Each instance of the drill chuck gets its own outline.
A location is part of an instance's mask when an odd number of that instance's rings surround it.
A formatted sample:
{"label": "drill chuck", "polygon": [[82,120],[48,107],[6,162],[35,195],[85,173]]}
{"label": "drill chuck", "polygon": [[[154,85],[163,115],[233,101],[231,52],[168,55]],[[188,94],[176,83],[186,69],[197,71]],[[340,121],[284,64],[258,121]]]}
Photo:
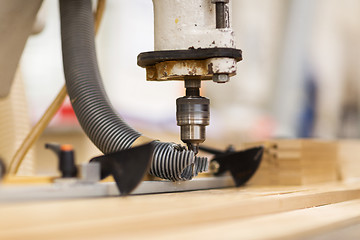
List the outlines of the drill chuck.
{"label": "drill chuck", "polygon": [[211,102],[207,98],[199,96],[186,96],[177,99],[176,103],[177,107],[177,114],[176,112],[177,120],[177,125],[180,126],[181,136],[181,140],[188,145],[189,149],[192,149],[197,154],[197,148],[199,144],[205,141],[206,134],[205,133],[205,128],[209,123],[209,104]]}

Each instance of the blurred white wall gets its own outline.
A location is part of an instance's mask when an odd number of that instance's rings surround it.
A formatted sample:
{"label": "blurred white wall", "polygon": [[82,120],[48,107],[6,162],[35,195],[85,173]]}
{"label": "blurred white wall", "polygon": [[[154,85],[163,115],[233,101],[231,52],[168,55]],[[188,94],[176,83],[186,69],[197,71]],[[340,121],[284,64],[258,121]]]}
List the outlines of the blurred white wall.
{"label": "blurred white wall", "polygon": [[317,2],[317,13],[315,17],[314,26],[312,34],[312,62],[315,69],[317,82],[320,90],[318,96],[318,101],[316,106],[317,112],[317,118],[314,135],[316,136],[329,138],[344,137],[360,137],[360,41],[360,1],[356,0],[346,0],[342,1],[330,0],[321,0]]}
{"label": "blurred white wall", "polygon": [[183,84],[179,82],[147,82],[145,79],[145,70],[137,65],[137,55],[142,52],[153,51],[154,45],[153,7],[151,0],[116,1],[110,0],[107,3],[106,9],[98,40],[99,60],[106,88],[111,100],[120,112],[131,117],[145,119],[149,121],[175,121],[175,101],[177,97],[183,94],[182,89]]}
{"label": "blurred white wall", "polygon": [[[104,16],[97,39],[97,50],[100,68],[107,93],[114,107],[119,110],[120,114],[131,121],[145,120],[150,122],[175,123],[175,103],[176,97],[182,95],[182,82],[168,82],[162,83],[145,81],[145,70],[136,65],[137,55],[143,51],[153,51],[153,22],[152,1],[137,0],[129,1],[120,1],[108,0]],[[24,76],[26,83],[33,121],[39,119],[41,115],[60,89],[64,82],[61,51],[60,24],[58,1],[45,0],[43,6],[46,24],[44,30],[39,34],[29,38],[22,60]]]}

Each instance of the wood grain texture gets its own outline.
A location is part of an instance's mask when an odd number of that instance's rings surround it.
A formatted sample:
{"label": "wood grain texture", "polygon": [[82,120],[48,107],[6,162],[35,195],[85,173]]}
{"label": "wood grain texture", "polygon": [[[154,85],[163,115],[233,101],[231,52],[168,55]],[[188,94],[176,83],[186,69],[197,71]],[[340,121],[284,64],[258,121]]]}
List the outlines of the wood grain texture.
{"label": "wood grain texture", "polygon": [[[215,238],[219,239],[221,233],[212,226],[227,226],[228,222],[247,221],[247,219],[301,209],[337,203],[360,198],[360,184],[345,185],[341,184],[325,184],[302,187],[246,187],[238,189],[211,190],[181,193],[134,196],[123,198],[111,198],[39,202],[15,204],[0,204],[0,239],[84,239],[155,238],[160,235],[167,236],[182,234],[192,236],[192,239],[201,237],[203,231],[214,229]],[[239,238],[240,234],[235,227],[228,235]],[[200,229],[199,235],[192,235],[196,229]],[[257,230],[255,224],[252,229]]]}
{"label": "wood grain texture", "polygon": [[[354,224],[360,223],[360,200],[354,200],[341,203],[280,213],[237,220],[234,220],[218,223],[209,224],[205,226],[196,226],[188,231],[180,231],[175,236],[170,232],[165,231],[156,236],[156,239],[191,239],[195,236],[200,236],[207,239],[219,239],[219,235],[223,239],[301,239],[313,236],[318,236],[326,232]],[[347,235],[351,235],[352,239],[360,239],[360,229],[356,229],[351,234],[347,233]]]}

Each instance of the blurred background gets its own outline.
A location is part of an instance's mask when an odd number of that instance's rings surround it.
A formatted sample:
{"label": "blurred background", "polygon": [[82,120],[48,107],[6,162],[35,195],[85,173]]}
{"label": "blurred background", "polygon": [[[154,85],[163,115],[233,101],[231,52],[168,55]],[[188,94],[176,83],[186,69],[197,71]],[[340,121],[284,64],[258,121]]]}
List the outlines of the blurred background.
{"label": "blurred background", "polygon": [[[216,145],[236,144],[246,141],[258,141],[273,138],[306,138],[311,137],[331,139],[338,138],[359,138],[360,131],[360,0],[354,0],[290,0],[233,0],[232,26],[236,35],[237,45],[243,52],[243,61],[238,63],[238,74],[228,83],[219,85],[210,81],[202,83],[202,94],[211,100],[211,117],[205,144]],[[184,95],[183,82],[146,82],[145,77],[145,70],[136,65],[137,55],[142,52],[153,50],[153,9],[151,0],[136,0],[128,1],[108,0],[97,40],[97,49],[99,64],[106,90],[112,103],[122,117],[132,126],[152,138],[180,143],[179,128],[176,124],[175,99]],[[29,38],[21,62],[22,76],[24,80],[30,118],[33,125],[37,121],[54,98],[64,83],[61,52],[59,10],[57,1],[45,0],[38,18],[44,27],[41,32]],[[57,162],[54,155],[43,149],[44,142],[70,143],[75,146],[78,161],[87,161],[92,157],[100,153],[84,135],[67,100],[49,127],[38,142],[35,151],[37,162],[36,172],[41,173]]]}

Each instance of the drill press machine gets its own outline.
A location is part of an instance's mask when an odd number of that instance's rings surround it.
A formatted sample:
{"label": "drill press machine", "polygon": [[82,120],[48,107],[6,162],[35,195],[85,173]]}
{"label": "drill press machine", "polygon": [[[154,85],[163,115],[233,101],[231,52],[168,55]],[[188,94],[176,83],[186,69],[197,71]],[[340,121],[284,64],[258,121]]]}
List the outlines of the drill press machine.
{"label": "drill press machine", "polygon": [[[20,188],[12,190],[1,189],[0,200],[54,198],[101,196],[126,195],[131,193],[142,180],[146,172],[165,180],[180,181],[175,184],[168,181],[147,181],[138,188],[137,193],[171,192],[236,186],[240,186],[247,182],[259,166],[263,151],[263,146],[235,152],[231,147],[225,151],[202,147],[202,149],[214,155],[209,165],[215,166],[210,171],[213,176],[184,183],[200,173],[208,170],[209,162],[206,157],[195,156],[201,143],[205,141],[205,129],[209,122],[209,99],[200,96],[201,80],[212,80],[218,83],[228,82],[231,76],[236,75],[236,63],[242,59],[241,51],[235,48],[234,34],[230,27],[231,7],[229,0],[153,0],[155,20],[155,51],[142,53],[138,57],[138,65],[146,68],[147,80],[161,81],[168,80],[184,80],[187,95],[177,99],[177,120],[181,130],[181,138],[188,146],[189,151],[180,145],[148,139],[132,128],[114,111],[105,93],[96,58],[92,5],[90,0],[60,0],[60,8],[63,61],[66,86],[75,113],[83,129],[90,139],[105,154],[94,158],[90,162],[78,166],[74,165],[72,149],[65,150],[55,144],[53,148],[59,157],[59,164],[63,178],[47,179],[52,184],[42,187],[31,188],[32,196]],[[99,183],[98,179],[102,179],[110,175],[114,177],[115,183]],[[223,175],[226,171],[232,175],[232,180]],[[0,166],[0,179],[4,172],[4,167]],[[59,189],[57,183],[68,187]]]}
{"label": "drill press machine", "polygon": [[217,83],[224,83],[229,81],[230,77],[236,75],[236,63],[242,59],[242,52],[235,45],[234,33],[230,26],[231,12],[231,3],[227,0],[193,0],[189,1],[175,0],[153,0],[154,9],[155,51],[138,54],[138,65],[146,69],[146,80],[151,81],[181,80],[185,82],[186,96],[178,98],[176,102],[177,110],[177,125],[180,126],[181,140],[186,143],[189,149],[197,153],[200,144],[204,142],[206,136],[205,129],[209,122],[209,99],[200,96],[201,80],[212,80]]}

